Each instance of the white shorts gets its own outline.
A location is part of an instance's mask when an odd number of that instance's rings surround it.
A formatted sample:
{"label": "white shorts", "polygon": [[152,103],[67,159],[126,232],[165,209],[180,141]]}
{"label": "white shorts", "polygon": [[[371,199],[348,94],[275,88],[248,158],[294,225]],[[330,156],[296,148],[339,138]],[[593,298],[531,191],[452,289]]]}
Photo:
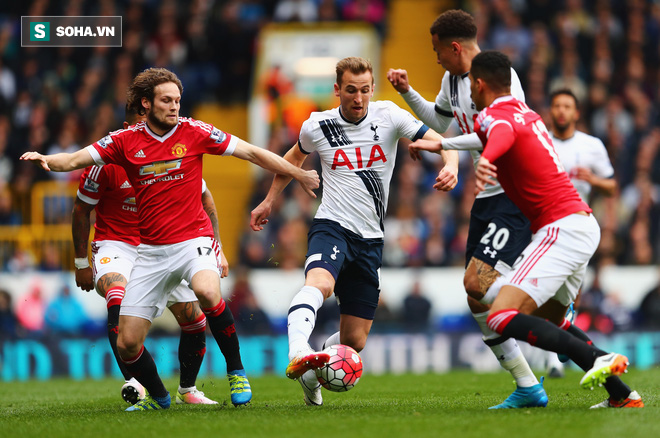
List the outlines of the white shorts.
{"label": "white shorts", "polygon": [[[92,264],[94,275],[94,280],[95,288],[99,279],[109,273],[119,273],[128,281],[130,280],[133,267],[138,254],[138,248],[125,242],[108,240],[92,242]],[[188,287],[188,283],[182,280],[178,286],[172,291],[168,298],[167,307],[178,302],[190,302],[198,300],[193,291]],[[96,287],[97,294],[102,295],[97,289]]]}
{"label": "white shorts", "polygon": [[[92,241],[92,264],[94,276],[94,285],[105,275],[109,273],[117,273],[122,275],[128,282],[137,254],[137,247],[121,241],[103,240],[105,241]],[[97,288],[97,293],[101,295]]]}
{"label": "white shorts", "polygon": [[[208,237],[201,237],[169,245],[152,245],[140,244],[137,249],[138,255],[136,259],[121,307],[120,315],[136,316],[151,321],[161,315],[167,305],[169,296],[184,280],[189,283],[196,273],[203,270],[211,270],[217,273],[219,281],[220,273],[219,252],[220,248],[215,239]],[[191,299],[178,302],[194,301],[197,299],[189,288],[185,288],[192,294]]]}
{"label": "white shorts", "polygon": [[572,214],[545,226],[532,236],[532,240],[515,263],[512,270],[504,276],[501,285],[512,285],[522,290],[530,296],[539,307],[550,299],[554,299],[566,306],[570,305],[576,298],[584,277],[588,263],[598,247],[600,239],[600,228],[593,215],[585,216],[577,214]]}

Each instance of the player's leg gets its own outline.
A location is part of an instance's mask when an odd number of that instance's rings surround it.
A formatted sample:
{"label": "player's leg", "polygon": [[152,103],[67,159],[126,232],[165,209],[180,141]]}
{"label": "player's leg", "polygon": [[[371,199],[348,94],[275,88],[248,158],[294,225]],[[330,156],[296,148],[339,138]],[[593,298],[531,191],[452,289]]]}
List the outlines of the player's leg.
{"label": "player's leg", "polygon": [[106,300],[108,316],[107,323],[107,334],[110,345],[117,364],[125,380],[121,390],[121,396],[128,403],[132,405],[145,398],[145,389],[128,371],[121,360],[117,348],[118,329],[120,306],[125,293],[126,285],[137,253],[135,247],[121,242],[109,241],[93,242],[92,249],[92,263],[96,281],[95,284],[97,293]]}
{"label": "player's leg", "polygon": [[[217,404],[217,402],[210,399],[196,388],[196,381],[206,350],[206,339],[205,335],[206,325],[206,319],[192,291],[183,282],[175,291],[172,297],[176,302],[168,306],[181,328],[179,348],[180,382],[176,397],[176,404]],[[186,294],[195,301],[184,301]],[[183,297],[175,294],[180,290]]]}
{"label": "player's leg", "polygon": [[531,315],[538,307],[553,298],[566,306],[575,299],[589,260],[597,248],[600,232],[594,217],[575,214],[559,220],[539,230],[523,255],[523,261],[515,266],[513,271],[507,275],[505,284],[498,291],[494,289],[497,283],[486,293],[485,302],[494,297],[488,322],[490,328],[503,335],[526,341],[543,349],[568,355],[575,363],[587,372],[580,383],[584,387],[591,387],[596,383],[604,383],[607,377],[623,373],[627,366],[627,357],[614,353],[608,354],[561,329],[556,325],[544,319]]}
{"label": "player's leg", "polygon": [[327,362],[329,354],[314,351],[309,344],[309,339],[315,326],[317,313],[326,298],[331,295],[335,287],[336,281],[344,263],[348,249],[346,241],[346,231],[340,226],[334,222],[322,220],[315,220],[310,228],[308,235],[308,248],[305,265],[305,284],[293,298],[288,311],[287,322],[289,345],[289,356],[290,362],[286,370],[287,376],[295,380],[309,370],[317,368]]}
{"label": "player's leg", "polygon": [[180,281],[175,273],[176,268],[173,245],[155,246],[140,244],[120,311],[118,349],[122,360],[131,374],[147,389],[150,395],[127,410],[131,411],[169,408],[171,400],[169,393],[160,378],[155,362],[144,346],[144,341],[154,318],[160,316],[164,310],[171,292]]}
{"label": "player's leg", "polygon": [[144,346],[144,342],[152,321],[140,317],[124,315],[120,315],[119,324],[119,335],[117,343],[119,354],[128,371],[140,382],[148,392],[149,396],[127,409],[127,411],[156,409],[168,409],[171,400],[168,392],[158,374],[155,362]]}
{"label": "player's leg", "polygon": [[531,239],[528,221],[503,193],[492,197],[475,200],[471,213],[466,256],[468,261],[464,277],[464,285],[468,298],[468,305],[473,316],[482,331],[484,343],[489,347],[502,367],[511,374],[516,384],[516,389],[505,401],[491,408],[497,409],[506,408],[538,407],[547,405],[547,396],[543,387],[534,374],[515,339],[503,337],[488,328],[487,321],[489,306],[479,302],[502,272],[507,272]]}
{"label": "player's leg", "polygon": [[[621,380],[619,376],[612,376],[607,378],[603,385],[610,396],[608,399],[596,405],[591,408],[612,407],[644,407],[643,401],[637,392],[633,390]],[[590,337],[578,327],[572,324],[570,318],[566,317],[565,306],[555,299],[551,299],[536,310],[533,315],[546,319],[574,336],[590,345],[594,345]]]}
{"label": "player's leg", "polygon": [[293,298],[290,305],[287,320],[287,324],[289,344],[289,356],[290,362],[287,367],[286,374],[288,378],[297,379],[306,372],[322,366],[330,358],[327,354],[314,351],[309,344],[309,339],[315,326],[317,312],[322,305],[324,300],[331,295],[335,285],[335,279],[331,273],[323,267],[318,267],[307,270],[305,284]]}
{"label": "player's leg", "polygon": [[252,397],[251,388],[241,359],[239,341],[232,313],[222,297],[220,288],[219,249],[215,240],[207,237],[203,237],[180,243],[181,249],[179,253],[181,266],[184,266],[184,279],[188,280],[191,288],[194,292],[205,315],[209,328],[226,360],[232,403],[236,406],[247,405]]}

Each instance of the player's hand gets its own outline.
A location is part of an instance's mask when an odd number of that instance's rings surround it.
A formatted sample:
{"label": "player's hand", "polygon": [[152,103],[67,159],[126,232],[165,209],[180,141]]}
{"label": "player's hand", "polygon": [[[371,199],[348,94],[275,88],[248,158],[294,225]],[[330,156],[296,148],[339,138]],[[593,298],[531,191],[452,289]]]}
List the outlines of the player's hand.
{"label": "player's hand", "polygon": [[320,178],[316,170],[310,170],[308,171],[302,170],[303,173],[301,177],[297,178],[298,181],[302,187],[309,196],[313,198],[317,197],[313,190],[318,188],[320,185]]}
{"label": "player's hand", "polygon": [[410,88],[408,81],[407,71],[402,69],[390,69],[387,73],[387,78],[394,88],[400,93],[407,93]]}
{"label": "player's hand", "polygon": [[449,191],[453,189],[457,185],[458,181],[458,168],[455,166],[445,165],[441,170],[436,178],[436,183],[432,187],[439,191]]}
{"label": "player's hand", "polygon": [[410,157],[414,160],[421,160],[421,156],[420,151],[427,151],[431,152],[438,153],[442,150],[442,142],[440,141],[428,140],[420,139],[416,141],[409,144],[408,147]]}
{"label": "player's hand", "polygon": [[75,275],[76,285],[85,291],[88,292],[94,289],[93,272],[91,267],[87,267],[82,269],[75,269]]}
{"label": "player's hand", "polygon": [[265,200],[260,204],[256,208],[252,210],[251,215],[250,227],[251,227],[253,231],[259,231],[263,230],[263,225],[265,225],[269,222],[267,218],[270,215],[271,211],[272,204]]}
{"label": "player's hand", "polygon": [[575,178],[585,181],[591,184],[592,184],[593,174],[591,170],[587,168],[582,167],[578,167],[576,170],[575,174]]}
{"label": "player's hand", "polygon": [[229,267],[228,262],[224,253],[221,249],[220,251],[220,260],[221,274],[221,278],[224,278],[228,276]]}
{"label": "player's hand", "polygon": [[476,182],[475,195],[485,190],[486,188],[486,184],[495,185],[494,178],[497,178],[497,167],[488,160],[482,156],[479,160],[476,169]]}
{"label": "player's hand", "polygon": [[37,152],[25,152],[20,158],[20,160],[31,161],[37,162],[44,170],[49,171],[50,171],[50,169],[46,160],[45,156]]}

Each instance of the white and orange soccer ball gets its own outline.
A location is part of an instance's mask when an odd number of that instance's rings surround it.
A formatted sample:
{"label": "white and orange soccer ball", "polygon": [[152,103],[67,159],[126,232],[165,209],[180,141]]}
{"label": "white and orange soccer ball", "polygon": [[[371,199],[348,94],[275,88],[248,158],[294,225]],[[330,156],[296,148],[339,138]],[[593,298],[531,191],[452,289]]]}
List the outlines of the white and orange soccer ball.
{"label": "white and orange soccer ball", "polygon": [[331,391],[338,392],[344,392],[353,388],[358,382],[362,374],[363,368],[363,363],[358,353],[351,347],[339,344],[328,347],[323,351],[330,355],[329,361],[322,367],[316,369],[316,375],[320,384],[325,388]]}

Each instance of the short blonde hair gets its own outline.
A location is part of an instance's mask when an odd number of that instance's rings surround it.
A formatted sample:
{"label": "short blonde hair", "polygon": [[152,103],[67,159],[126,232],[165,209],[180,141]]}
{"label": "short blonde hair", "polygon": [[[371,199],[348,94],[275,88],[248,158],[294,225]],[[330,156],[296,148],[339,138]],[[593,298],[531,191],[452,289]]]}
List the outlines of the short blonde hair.
{"label": "short blonde hair", "polygon": [[337,85],[341,85],[341,81],[343,77],[344,72],[348,70],[349,71],[354,74],[361,74],[366,72],[370,72],[372,76],[372,83],[373,81],[373,69],[372,65],[370,61],[364,58],[358,57],[348,57],[339,61],[336,66],[336,81]]}

